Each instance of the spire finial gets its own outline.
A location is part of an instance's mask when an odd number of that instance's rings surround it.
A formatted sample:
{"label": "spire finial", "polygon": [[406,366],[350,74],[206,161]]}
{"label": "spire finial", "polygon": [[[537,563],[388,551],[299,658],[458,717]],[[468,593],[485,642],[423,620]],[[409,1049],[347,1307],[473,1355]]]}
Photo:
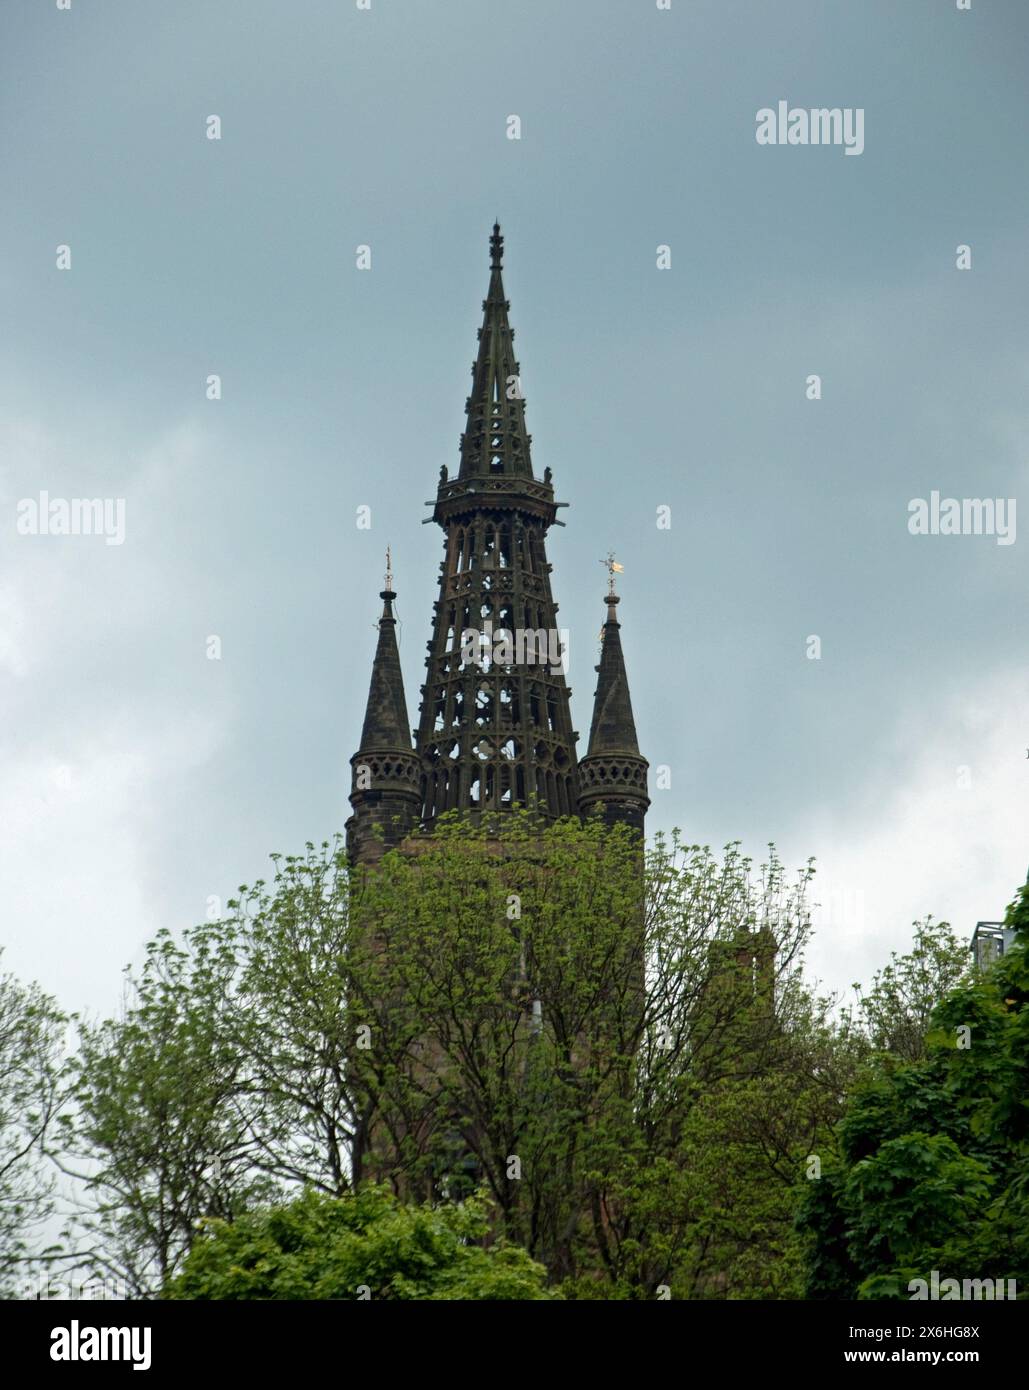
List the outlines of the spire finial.
{"label": "spire finial", "polygon": [[391,547],[387,545],[386,557],[385,590],[392,591],[393,585],[392,583],[393,579],[391,563]]}
{"label": "spire finial", "polygon": [[606,559],[599,561],[607,567],[609,580],[608,599],[614,598],[617,602],[617,595],[615,591],[615,574],[623,572],[624,568],[621,564],[615,561],[614,552],[612,551],[607,554]]}
{"label": "spire finial", "polygon": [[491,269],[500,269],[502,264],[504,237],[501,235],[499,221],[495,221],[490,241]]}

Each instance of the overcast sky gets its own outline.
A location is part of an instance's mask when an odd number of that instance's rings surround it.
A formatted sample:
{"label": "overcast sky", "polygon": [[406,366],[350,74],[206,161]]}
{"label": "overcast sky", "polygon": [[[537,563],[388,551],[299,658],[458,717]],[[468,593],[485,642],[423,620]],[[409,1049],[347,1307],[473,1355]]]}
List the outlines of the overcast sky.
{"label": "overcast sky", "polygon": [[[392,544],[409,708],[414,723],[441,551],[439,528],[420,525],[443,463],[454,468],[487,279],[489,225],[499,216],[537,475],[550,465],[567,526],[548,541],[561,623],[569,628],[575,727],[588,732],[607,549],[623,562],[621,618],[640,744],[652,767],[650,825],[717,847],[737,837],[758,860],[771,839],[791,865],[816,856],[822,924],[809,959],[825,982],[846,987],[908,944],[912,919],[932,912],[968,935],[978,918],[998,918],[1027,871],[1029,500],[1026,87],[1029,11],[1023,0],[850,0],[673,0],[668,11],[647,0],[371,0],[220,0],[74,0],[67,12],[42,1],[5,5],[0,23],[0,299],[0,933],[6,967],[39,980],[70,1008],[114,1008],[122,969],[161,926],[183,928],[269,868],[267,857],[341,830],[369,678],[385,546]],[[864,110],[864,148],[758,145],[756,113],[778,104]],[[909,534],[908,503],[941,496],[1017,499],[1017,538]],[[50,497],[124,499],[125,538],[18,534],[19,501]],[[355,268],[357,246],[372,247],[371,271]],[[209,374],[222,377],[222,400],[205,398]],[[671,788],[653,789],[656,766],[671,769]]]}

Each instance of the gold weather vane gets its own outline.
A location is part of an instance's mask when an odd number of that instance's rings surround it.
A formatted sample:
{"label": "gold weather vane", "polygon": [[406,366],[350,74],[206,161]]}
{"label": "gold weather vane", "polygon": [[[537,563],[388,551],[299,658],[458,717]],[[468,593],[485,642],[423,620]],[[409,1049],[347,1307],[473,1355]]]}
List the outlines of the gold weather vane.
{"label": "gold weather vane", "polygon": [[[615,574],[624,572],[624,567],[614,559],[614,551],[610,551],[605,559],[598,561],[608,569],[609,586],[608,593],[610,597],[615,596]],[[601,654],[604,640],[604,630],[603,626],[598,635]],[[609,617],[612,611],[609,607]]]}
{"label": "gold weather vane", "polygon": [[615,594],[615,574],[624,572],[624,566],[616,562],[613,551],[608,553],[607,558],[600,561],[608,569],[609,581],[609,594]]}

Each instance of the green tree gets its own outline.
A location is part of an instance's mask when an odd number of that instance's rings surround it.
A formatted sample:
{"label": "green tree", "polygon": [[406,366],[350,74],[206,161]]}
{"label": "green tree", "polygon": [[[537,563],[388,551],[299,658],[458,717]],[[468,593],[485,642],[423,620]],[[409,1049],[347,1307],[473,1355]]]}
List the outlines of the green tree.
{"label": "green tree", "polygon": [[967,944],[959,940],[948,923],[927,918],[914,924],[914,942],[911,951],[903,955],[893,952],[889,963],[875,975],[870,989],[864,993],[857,984],[859,1018],[872,1048],[891,1053],[903,1061],[918,1061],[925,1055],[925,1040],[933,1011],[947,993],[972,978],[972,963]]}
{"label": "green tree", "polygon": [[546,1270],[519,1248],[500,1242],[482,1248],[488,1227],[485,1205],[476,1200],[438,1206],[404,1206],[387,1188],[367,1185],[357,1193],[337,1198],[310,1189],[286,1206],[256,1210],[229,1222],[215,1218],[207,1220],[179,1275],[169,1282],[164,1295],[170,1299],[217,1300],[287,1299],[330,1300],[542,1300],[555,1297],[544,1288]]}
{"label": "green tree", "polygon": [[928,1279],[934,1268],[944,1277],[1010,1279],[1029,1284],[1029,1104],[1029,884],[1010,905],[1005,922],[1015,930],[1015,946],[987,972],[953,987],[932,1011],[923,1060],[908,1062],[877,1053],[854,1091],[839,1127],[840,1160],[802,1194],[797,1221],[808,1238],[806,1291],[809,1297],[907,1298],[911,1279]]}
{"label": "green tree", "polygon": [[0,977],[0,1297],[10,1297],[25,1273],[38,1263],[49,1263],[61,1254],[55,1245],[39,1249],[42,1229],[54,1213],[54,1170],[50,1161],[59,1145],[65,1034],[69,1021],[51,998],[33,984],[25,985],[8,973]]}
{"label": "green tree", "polygon": [[[800,985],[799,958],[808,933],[805,891],[810,871],[791,887],[773,853],[760,882],[734,845],[720,862],[705,849],[658,841],[644,863],[632,835],[594,823],[563,822],[544,833],[518,817],[506,820],[502,858],[495,852],[490,826],[444,825],[414,854],[385,856],[362,890],[360,908],[376,926],[366,959],[354,963],[354,1018],[366,1018],[374,1044],[360,1060],[362,1078],[383,1122],[372,1126],[369,1165],[403,1177],[404,1189],[427,1199],[456,1166],[486,1184],[507,1237],[527,1248],[576,1297],[650,1297],[664,1283],[681,1295],[705,1296],[732,1286],[742,1297],[797,1285],[800,1261],[789,1192],[816,1133],[826,1132],[838,1115],[842,1087],[817,1074],[836,1047],[834,1030]],[[776,1085],[784,1097],[778,1134],[763,1132],[752,1108]],[[734,1185],[725,1183],[726,1124],[740,1132]],[[453,1116],[450,1150],[440,1152],[440,1113]],[[773,1267],[789,1246],[790,1279]]]}
{"label": "green tree", "polygon": [[124,1281],[133,1297],[153,1297],[180,1263],[194,1239],[198,1219],[208,1214],[232,1215],[275,1189],[254,1166],[256,1146],[241,1104],[248,1087],[247,1059],[236,1047],[224,1015],[225,980],[238,970],[230,946],[216,948],[204,933],[180,947],[165,930],[150,945],[139,979],[129,979],[127,999],[120,1018],[80,1026],[80,1048],[74,1063],[75,1130],[71,1142],[80,1165],[73,1170],[85,1190],[79,1223],[92,1251],[84,1259],[90,1273],[110,1274]]}
{"label": "green tree", "polygon": [[197,928],[186,934],[186,947],[229,964],[212,983],[219,1032],[229,1052],[239,1060],[234,1102],[251,1140],[250,1158],[256,1168],[281,1185],[309,1186],[339,1196],[351,1187],[361,1114],[350,1065],[355,1043],[350,1017],[351,958],[358,944],[351,911],[352,883],[341,844],[325,842],[318,848],[309,843],[302,856],[273,856],[274,881],[240,888],[238,898],[229,902],[233,917]]}
{"label": "green tree", "polygon": [[373,873],[351,872],[339,841],[275,862],[274,880],[241,889],[230,918],[153,942],[123,1017],[85,1030],[79,1068],[80,1142],[94,1205],[89,1221],[106,1263],[142,1294],[153,1293],[182,1269],[202,1217],[236,1220],[259,1200],[283,1200],[300,1188],[340,1199],[369,1180],[386,1179],[409,1205],[439,1204],[485,1189],[496,1236],[528,1251],[572,1297],[648,1297],[667,1284],[680,1296],[775,1297],[796,1290],[800,1257],[789,1211],[789,1190],[812,1147],[823,1144],[838,1114],[851,1043],[801,984],[801,953],[809,931],[805,894],[810,868],[791,884],[773,853],[760,878],[733,844],[720,859],[705,848],[658,840],[648,853],[627,830],[571,820],[548,826],[515,811],[497,825],[454,818],[382,857]]}

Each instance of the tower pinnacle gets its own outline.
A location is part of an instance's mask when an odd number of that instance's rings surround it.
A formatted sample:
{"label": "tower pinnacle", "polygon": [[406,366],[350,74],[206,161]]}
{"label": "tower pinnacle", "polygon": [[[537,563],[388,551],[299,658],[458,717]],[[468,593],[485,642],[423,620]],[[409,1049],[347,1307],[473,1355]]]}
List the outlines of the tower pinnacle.
{"label": "tower pinnacle", "polygon": [[383,605],[359,750],[351,759],[352,779],[351,803],[354,813],[347,824],[348,849],[353,857],[375,851],[374,825],[382,826],[385,844],[397,843],[414,827],[420,796],[420,763],[412,748],[405,694],[396,638],[396,620],[393,609],[396,594],[392,587],[391,553],[387,550],[386,586],[380,594]]}
{"label": "tower pinnacle", "polygon": [[609,823],[623,821],[641,830],[649,800],[647,796],[647,762],[640,754],[632,708],[616,610],[621,597],[615,592],[615,574],[624,570],[611,553],[603,563],[608,567],[607,617],[602,629],[598,680],[587,754],[580,762],[580,808],[584,815],[598,808]]}

